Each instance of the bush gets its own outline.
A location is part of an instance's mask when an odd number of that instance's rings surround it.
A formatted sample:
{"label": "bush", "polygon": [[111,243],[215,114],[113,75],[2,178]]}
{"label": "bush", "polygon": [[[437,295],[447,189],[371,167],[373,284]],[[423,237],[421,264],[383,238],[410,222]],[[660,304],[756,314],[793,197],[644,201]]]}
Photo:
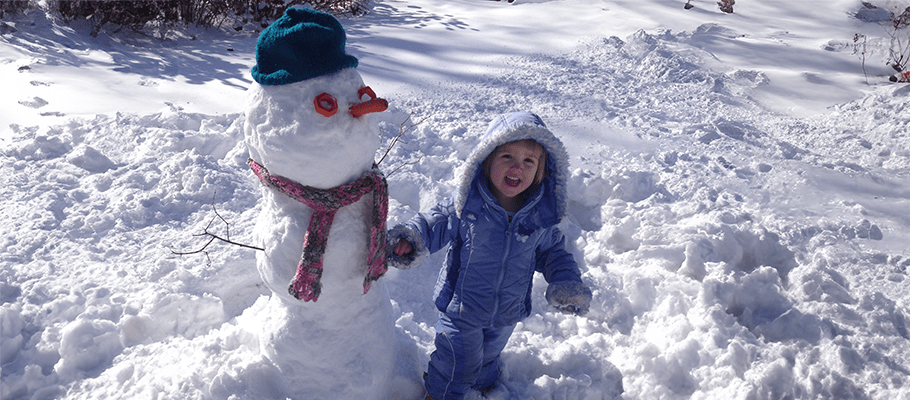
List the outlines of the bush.
{"label": "bush", "polygon": [[105,25],[111,23],[119,26],[138,30],[152,22],[161,22],[165,16],[163,7],[167,1],[151,0],[120,1],[114,0],[109,1],[83,0],[59,0],[47,2],[49,10],[60,15],[65,22],[82,19],[88,20],[92,27],[91,35],[95,36]]}
{"label": "bush", "polygon": [[901,14],[897,15],[892,14],[891,23],[894,29],[889,31],[890,40],[889,57],[886,62],[895,70],[899,72],[906,70],[910,61],[910,35],[907,30],[910,25],[910,7],[907,7]]}
{"label": "bush", "polygon": [[368,0],[311,0],[310,3],[313,4],[315,9],[338,15],[348,15],[355,16],[364,14],[369,11],[366,6]]}
{"label": "bush", "polygon": [[249,16],[264,27],[281,16],[288,7],[296,5],[311,4],[315,9],[338,15],[360,15],[366,12],[366,0],[129,0],[48,0],[47,5],[49,10],[58,14],[66,22],[83,19],[90,22],[93,36],[107,25],[114,25],[118,31],[124,27],[136,30],[141,30],[149,25],[168,26],[179,24],[186,26],[193,24],[207,28],[220,26],[225,20],[234,16]]}
{"label": "bush", "polygon": [[246,8],[247,13],[251,16],[254,21],[268,23],[282,16],[287,8],[298,5],[307,4],[311,5],[314,9],[336,15],[345,15],[356,16],[364,14],[368,11],[366,6],[368,0],[249,0],[249,4]]}
{"label": "bush", "polygon": [[[890,39],[884,63],[900,73],[905,72],[910,68],[910,6],[901,10],[900,7],[892,8],[893,11],[876,6],[869,2],[863,2],[855,17],[862,21],[876,23],[882,25]],[[867,37],[863,34],[857,32],[854,36],[854,53],[862,56],[864,75],[866,71],[865,65],[867,52]],[[897,77],[892,76],[892,81],[897,80]]]}
{"label": "bush", "polygon": [[16,14],[21,13],[27,9],[35,6],[28,0],[2,0],[0,3],[0,18],[2,18],[7,14]]}

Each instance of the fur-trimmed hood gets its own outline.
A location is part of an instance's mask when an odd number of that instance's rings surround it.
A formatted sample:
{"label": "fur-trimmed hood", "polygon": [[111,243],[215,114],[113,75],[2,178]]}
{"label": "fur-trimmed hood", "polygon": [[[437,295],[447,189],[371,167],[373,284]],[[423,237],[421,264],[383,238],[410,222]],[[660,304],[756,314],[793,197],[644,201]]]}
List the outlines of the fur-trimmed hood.
{"label": "fur-trimmed hood", "polygon": [[556,218],[560,221],[567,213],[567,182],[569,174],[568,154],[562,142],[551,132],[537,115],[527,112],[514,112],[498,116],[491,121],[482,139],[456,173],[457,179],[454,201],[456,214],[460,218],[476,180],[483,176],[482,165],[485,159],[500,145],[517,140],[532,139],[543,146],[547,153],[547,161],[542,184],[543,190],[553,194],[552,201],[547,204]]}

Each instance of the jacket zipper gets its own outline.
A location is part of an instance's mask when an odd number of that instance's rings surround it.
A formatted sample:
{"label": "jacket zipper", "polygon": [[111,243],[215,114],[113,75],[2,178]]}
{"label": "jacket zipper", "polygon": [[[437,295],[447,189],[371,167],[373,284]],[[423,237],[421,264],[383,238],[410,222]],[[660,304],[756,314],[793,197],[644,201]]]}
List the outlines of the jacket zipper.
{"label": "jacket zipper", "polygon": [[512,221],[508,219],[508,215],[502,215],[506,218],[505,243],[505,247],[502,258],[501,257],[499,268],[499,274],[495,288],[494,295],[494,302],[492,312],[490,318],[489,325],[493,327],[499,311],[501,288],[504,280],[506,265],[506,261],[508,260],[511,247],[511,242],[510,238],[512,234],[513,221],[516,219],[513,215]]}

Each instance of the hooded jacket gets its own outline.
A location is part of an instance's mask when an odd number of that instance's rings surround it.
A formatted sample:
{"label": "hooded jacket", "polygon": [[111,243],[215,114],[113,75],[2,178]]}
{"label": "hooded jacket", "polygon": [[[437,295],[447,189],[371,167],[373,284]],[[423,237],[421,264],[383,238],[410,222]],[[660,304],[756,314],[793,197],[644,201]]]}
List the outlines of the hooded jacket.
{"label": "hooded jacket", "polygon": [[[391,253],[389,260],[390,265],[405,269],[418,265],[426,255],[449,246],[446,259],[437,281],[435,299],[437,308],[452,318],[458,318],[483,327],[499,327],[511,325],[530,315],[533,274],[540,271],[549,284],[560,282],[581,282],[578,266],[573,257],[565,248],[565,238],[556,226],[566,213],[566,187],[568,172],[568,156],[563,145],[535,114],[521,112],[501,115],[492,121],[482,139],[457,172],[458,182],[453,199],[438,204],[428,212],[419,214],[406,223],[395,227],[389,233],[389,244],[397,243],[400,238],[408,240],[415,250],[402,258]],[[482,165],[485,159],[500,145],[521,139],[533,139],[543,146],[547,154],[544,176],[540,184],[532,187],[524,205],[511,219],[488,188]]]}

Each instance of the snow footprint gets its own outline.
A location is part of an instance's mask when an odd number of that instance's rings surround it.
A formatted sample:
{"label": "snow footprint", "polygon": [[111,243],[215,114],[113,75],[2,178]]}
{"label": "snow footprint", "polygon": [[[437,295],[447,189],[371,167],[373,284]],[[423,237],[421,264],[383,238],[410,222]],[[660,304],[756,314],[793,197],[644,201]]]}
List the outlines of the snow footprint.
{"label": "snow footprint", "polygon": [[47,101],[39,97],[31,97],[33,98],[28,98],[17,101],[20,104],[27,107],[37,109],[45,106],[49,104]]}

